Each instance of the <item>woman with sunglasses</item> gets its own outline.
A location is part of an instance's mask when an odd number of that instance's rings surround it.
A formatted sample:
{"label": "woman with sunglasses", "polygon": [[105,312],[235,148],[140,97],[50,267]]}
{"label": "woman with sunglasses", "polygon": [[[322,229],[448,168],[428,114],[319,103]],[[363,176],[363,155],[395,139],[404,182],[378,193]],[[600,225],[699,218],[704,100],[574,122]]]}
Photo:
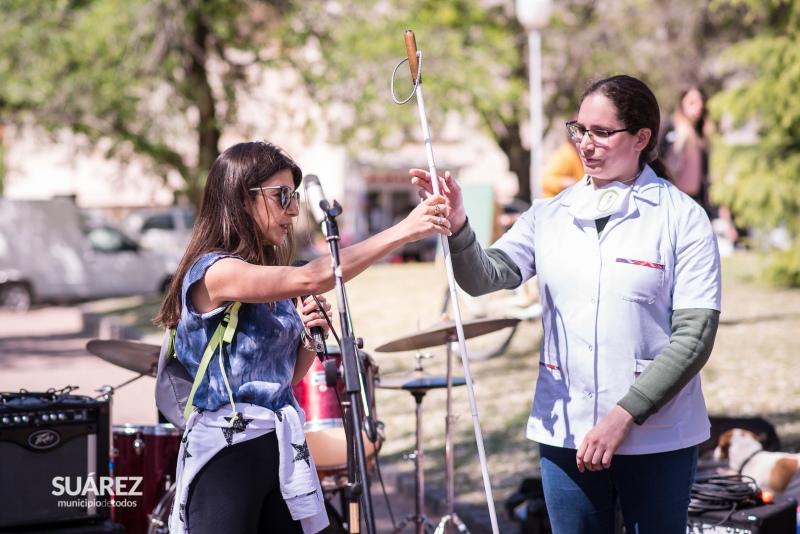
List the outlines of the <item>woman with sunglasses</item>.
{"label": "woman with sunglasses", "polygon": [[[589,84],[582,97],[577,119],[566,124],[587,173],[578,183],[553,198],[535,200],[531,208],[490,248],[482,250],[468,222],[459,188],[448,172],[440,181],[447,203],[453,235],[449,239],[456,279],[472,295],[516,287],[537,274],[543,308],[543,333],[535,395],[526,435],[538,443],[546,503],[554,534],[614,534],[617,499],[628,532],[667,534],[686,533],[690,493],[697,464],[698,444],[709,438],[709,424],[698,374],[710,355],[718,325],[721,288],[719,254],[711,225],[701,206],[673,186],[656,149],[660,115],[656,97],[639,79],[620,75]],[[412,170],[412,182],[420,186],[423,199],[431,194],[430,174],[422,170]]]}
{"label": "woman with sunglasses", "polygon": [[[304,377],[316,356],[307,332],[318,325],[327,333],[330,305],[321,294],[335,287],[329,258],[321,257],[300,267],[291,267],[295,254],[293,223],[299,212],[297,188],[301,185],[302,171],[279,147],[262,141],[233,145],[218,157],[210,171],[191,239],[154,323],[175,330],[175,354],[190,373],[196,377],[203,355],[218,324],[234,324],[232,337],[215,352],[193,397],[194,411],[188,419],[179,455],[176,496],[170,521],[171,533],[315,533],[327,524],[322,492],[303,433],[301,414],[290,388]],[[443,197],[433,197],[419,204],[406,218],[388,230],[339,251],[344,280],[352,279],[386,254],[407,243],[437,233],[450,235]],[[301,303],[299,313],[291,300],[304,295],[316,295],[322,309],[310,297]],[[241,303],[236,314],[230,304]]]}

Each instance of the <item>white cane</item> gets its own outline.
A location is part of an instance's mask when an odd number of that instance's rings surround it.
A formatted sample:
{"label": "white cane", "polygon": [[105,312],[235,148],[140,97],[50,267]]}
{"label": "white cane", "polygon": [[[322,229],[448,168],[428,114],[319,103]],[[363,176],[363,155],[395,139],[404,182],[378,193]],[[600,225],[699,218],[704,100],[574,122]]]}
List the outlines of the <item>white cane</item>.
{"label": "white cane", "polygon": [[[439,180],[435,165],[421,83],[421,67],[422,53],[417,50],[414,33],[409,29],[405,34],[405,41],[408,57],[399,63],[392,76],[392,97],[397,104],[405,104],[416,94],[433,190],[436,195],[440,194]],[[447,237],[440,233],[440,239],[446,266],[449,288],[460,351],[468,394],[474,429],[493,533],[498,534],[498,526],[490,482],[484,447],[469,365],[462,320],[456,292],[456,285]],[[394,93],[394,77],[398,69],[407,59],[409,63],[414,87],[413,93],[402,103],[396,99]],[[452,509],[447,511],[452,514]]]}

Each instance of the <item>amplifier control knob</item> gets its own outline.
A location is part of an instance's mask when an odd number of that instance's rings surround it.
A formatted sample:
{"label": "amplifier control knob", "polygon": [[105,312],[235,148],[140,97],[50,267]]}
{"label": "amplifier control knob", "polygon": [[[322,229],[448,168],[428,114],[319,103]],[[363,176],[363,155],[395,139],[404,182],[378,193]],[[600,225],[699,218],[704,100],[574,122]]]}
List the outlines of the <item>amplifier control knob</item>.
{"label": "amplifier control knob", "polygon": [[65,420],[65,418],[66,418],[64,413],[59,413],[58,416],[58,420],[61,421]]}
{"label": "amplifier control knob", "polygon": [[23,415],[22,418],[22,422],[27,423],[28,423],[30,419],[28,415]]}
{"label": "amplifier control knob", "polygon": [[13,419],[14,423],[20,423],[22,421],[20,417],[21,416],[14,416]]}
{"label": "amplifier control knob", "polygon": [[4,416],[2,419],[2,424],[9,424],[11,421],[12,420],[8,417]]}

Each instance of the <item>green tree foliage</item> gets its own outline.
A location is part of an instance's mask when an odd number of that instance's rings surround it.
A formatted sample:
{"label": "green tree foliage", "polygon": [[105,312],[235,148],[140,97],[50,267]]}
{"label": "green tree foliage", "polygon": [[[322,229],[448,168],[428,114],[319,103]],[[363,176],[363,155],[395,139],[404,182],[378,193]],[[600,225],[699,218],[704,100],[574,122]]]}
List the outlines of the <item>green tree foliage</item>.
{"label": "green tree foliage", "polygon": [[31,122],[57,135],[65,127],[79,134],[89,148],[103,151],[107,157],[124,161],[136,157],[166,181],[169,174],[177,172],[185,184],[182,192],[197,204],[205,175],[219,152],[218,142],[223,129],[237,122],[237,97],[252,88],[248,67],[255,64],[267,66],[276,62],[271,39],[289,7],[279,1],[227,0],[4,0],[0,31],[0,114],[6,122]]}
{"label": "green tree foliage", "polygon": [[[527,35],[516,19],[513,0],[490,2],[482,0],[387,0],[377,3],[367,0],[344,0],[340,2],[309,0],[303,3],[285,52],[302,73],[310,94],[327,108],[327,122],[335,140],[346,144],[355,152],[370,148],[392,149],[401,142],[419,140],[419,125],[417,111],[397,107],[390,99],[388,88],[390,75],[396,63],[405,56],[403,32],[412,28],[423,56],[423,77],[429,121],[435,137],[450,112],[477,119],[478,127],[492,138],[509,158],[510,170],[518,175],[520,199],[529,200],[530,153],[522,134],[529,124]],[[545,129],[563,129],[563,119],[576,113],[581,92],[589,80],[622,72],[642,78],[654,89],[667,110],[673,106],[680,85],[696,80],[714,89],[720,84],[708,62],[729,39],[742,36],[733,14],[724,10],[710,11],[706,2],[641,0],[564,0],[553,3],[554,17],[542,32]],[[399,71],[397,92],[404,97],[411,89],[409,69],[405,66]]]}
{"label": "green tree foliage", "polygon": [[716,146],[713,168],[717,170],[713,192],[715,200],[732,208],[740,225],[764,232],[784,225],[791,238],[791,248],[776,254],[775,261],[764,273],[772,282],[800,288],[800,109],[797,96],[800,92],[800,1],[719,0],[715,7],[737,9],[746,23],[760,28],[760,33],[732,46],[723,57],[736,81],[712,99],[709,106],[716,117],[729,116],[737,126],[746,125],[757,131],[757,139],[754,143]]}
{"label": "green tree foliage", "polygon": [[[326,108],[326,121],[333,138],[356,152],[367,150],[391,150],[406,141],[419,139],[420,125],[416,107],[399,107],[392,102],[389,89],[392,71],[397,63],[406,56],[403,33],[410,28],[416,33],[419,48],[423,54],[423,81],[426,94],[431,95],[428,115],[432,128],[444,124],[448,112],[474,111],[489,128],[485,129],[507,153],[514,152],[511,168],[527,178],[528,154],[521,148],[521,125],[528,112],[523,98],[527,90],[526,73],[522,60],[525,41],[513,12],[500,6],[488,7],[475,0],[388,2],[375,3],[367,0],[350,0],[334,3],[321,0],[303,2],[296,22],[294,40],[287,42],[286,55],[291,58],[302,75],[309,94]],[[398,98],[403,99],[412,91],[411,76],[407,64],[398,70],[395,89]]]}

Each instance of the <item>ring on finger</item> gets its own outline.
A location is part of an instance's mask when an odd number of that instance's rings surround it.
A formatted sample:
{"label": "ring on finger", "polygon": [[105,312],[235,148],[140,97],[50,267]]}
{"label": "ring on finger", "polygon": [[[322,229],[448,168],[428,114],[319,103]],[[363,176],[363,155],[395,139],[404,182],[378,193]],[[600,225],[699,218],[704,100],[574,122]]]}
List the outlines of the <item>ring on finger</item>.
{"label": "ring on finger", "polygon": [[434,207],[434,215],[439,215],[440,209],[440,208],[439,204],[435,204]]}
{"label": "ring on finger", "polygon": [[438,214],[436,224],[440,226],[442,225],[442,215],[440,214]]}

